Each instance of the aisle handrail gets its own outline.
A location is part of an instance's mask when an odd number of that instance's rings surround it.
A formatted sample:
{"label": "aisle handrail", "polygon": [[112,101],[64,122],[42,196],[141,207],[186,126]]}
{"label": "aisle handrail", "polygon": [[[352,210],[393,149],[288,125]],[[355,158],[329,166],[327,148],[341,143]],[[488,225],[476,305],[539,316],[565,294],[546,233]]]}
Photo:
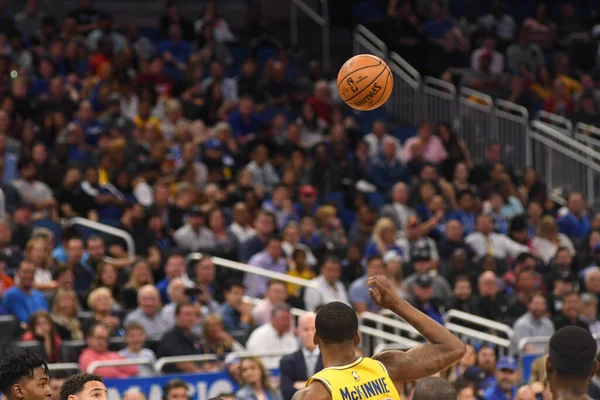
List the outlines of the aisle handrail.
{"label": "aisle handrail", "polygon": [[206,362],[211,361],[215,362],[219,360],[216,355],[212,354],[205,354],[201,355],[175,356],[167,357],[163,357],[157,360],[154,368],[157,373],[161,373],[165,365],[175,364],[179,363],[188,362]]}
{"label": "aisle handrail", "polygon": [[[403,337],[387,332],[374,328],[366,326],[362,326],[358,329],[361,334],[365,334],[388,341],[405,346],[408,348],[413,348],[418,346],[422,344],[422,343]],[[376,355],[376,352],[372,353]]]}
{"label": "aisle handrail", "polygon": [[505,339],[497,337],[497,336],[482,332],[456,324],[452,323],[448,323],[444,325],[449,331],[457,335],[462,336],[468,337],[477,340],[487,342],[506,349],[507,352],[510,348],[511,343],[509,339]]}
{"label": "aisle handrail", "polygon": [[[362,25],[358,25],[353,33],[354,45],[358,42],[369,50],[373,54],[386,61],[388,57],[388,52],[386,44],[375,35],[372,32]],[[355,50],[356,53],[356,47]]]}
{"label": "aisle handrail", "polygon": [[49,363],[48,366],[49,371],[59,371],[72,370],[81,371],[80,366],[76,363]]}
{"label": "aisle handrail", "polygon": [[[306,279],[294,277],[283,273],[272,271],[262,268],[218,257],[211,257],[212,262],[216,265],[231,269],[265,277],[308,288],[317,288],[316,283]],[[190,253],[185,259],[186,264],[192,260],[198,260],[202,258],[203,254],[199,252]]]}
{"label": "aisle handrail", "polygon": [[509,338],[513,335],[513,329],[509,326],[505,324],[492,320],[481,317],[465,312],[458,310],[453,309],[446,312],[443,319],[447,323],[453,318],[463,320],[473,324],[481,325],[481,326],[498,331],[505,333]]}
{"label": "aisle handrail", "polygon": [[298,45],[298,15],[297,10],[300,9],[321,27],[322,37],[322,62],[325,70],[328,70],[330,65],[330,32],[329,9],[328,0],[320,0],[321,10],[321,16],[316,12],[303,0],[291,0],[290,5],[290,18],[291,40],[293,45]]}
{"label": "aisle handrail", "polygon": [[93,374],[98,368],[107,367],[113,367],[139,365],[152,365],[152,361],[146,358],[134,358],[132,359],[114,360],[98,361],[94,361],[89,364],[86,370],[87,373]]}
{"label": "aisle handrail", "polygon": [[68,226],[79,225],[108,234],[114,236],[121,238],[126,242],[128,255],[130,259],[135,259],[135,243],[133,237],[129,233],[124,230],[113,227],[102,223],[79,217],[75,217],[68,219],[64,224]]}

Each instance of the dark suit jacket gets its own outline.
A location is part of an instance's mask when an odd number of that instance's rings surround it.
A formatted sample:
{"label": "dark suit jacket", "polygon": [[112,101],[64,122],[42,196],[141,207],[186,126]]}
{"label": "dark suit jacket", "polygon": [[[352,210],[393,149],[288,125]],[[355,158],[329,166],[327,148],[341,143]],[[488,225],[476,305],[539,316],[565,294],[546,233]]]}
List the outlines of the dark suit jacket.
{"label": "dark suit jacket", "polygon": [[[296,391],[293,386],[294,382],[301,381],[305,381],[309,378],[306,371],[306,366],[302,350],[301,349],[293,353],[282,357],[280,361],[280,387],[283,399],[284,400],[289,400],[292,398]],[[323,369],[322,357],[320,355],[315,368],[315,373],[316,373]]]}

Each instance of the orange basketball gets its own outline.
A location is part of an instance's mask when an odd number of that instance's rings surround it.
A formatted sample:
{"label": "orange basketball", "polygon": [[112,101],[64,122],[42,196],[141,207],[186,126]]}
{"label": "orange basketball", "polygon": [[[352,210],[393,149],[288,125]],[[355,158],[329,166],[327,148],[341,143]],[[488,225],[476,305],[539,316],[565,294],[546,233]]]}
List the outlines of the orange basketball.
{"label": "orange basketball", "polygon": [[368,54],[359,54],[346,61],[338,73],[337,79],[338,91],[343,101],[351,107],[358,110],[365,111],[372,110],[381,106],[388,100],[393,88],[393,75],[388,65],[381,58]]}

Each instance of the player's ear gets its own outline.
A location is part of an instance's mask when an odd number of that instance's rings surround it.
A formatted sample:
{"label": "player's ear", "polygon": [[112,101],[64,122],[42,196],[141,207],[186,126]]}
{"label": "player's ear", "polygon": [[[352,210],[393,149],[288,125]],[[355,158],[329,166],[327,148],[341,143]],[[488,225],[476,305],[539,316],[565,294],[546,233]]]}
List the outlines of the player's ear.
{"label": "player's ear", "polygon": [[316,331],[313,337],[313,343],[318,346],[319,344],[319,339],[317,334]]}
{"label": "player's ear", "polygon": [[25,397],[22,386],[19,384],[14,384],[12,388],[12,393],[15,398],[22,399]]}
{"label": "player's ear", "polygon": [[354,339],[354,346],[357,346],[360,342],[360,336],[359,332],[356,332]]}
{"label": "player's ear", "polygon": [[546,364],[545,366],[547,375],[550,375],[552,372],[552,363],[549,356],[548,358],[547,356],[546,360]]}

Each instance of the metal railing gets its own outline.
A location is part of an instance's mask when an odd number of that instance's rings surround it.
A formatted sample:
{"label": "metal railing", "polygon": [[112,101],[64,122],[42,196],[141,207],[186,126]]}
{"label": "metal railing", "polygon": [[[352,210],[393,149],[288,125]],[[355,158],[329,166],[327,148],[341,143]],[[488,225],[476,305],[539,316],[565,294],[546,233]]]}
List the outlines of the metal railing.
{"label": "metal railing", "polygon": [[477,325],[482,327],[486,329],[492,330],[497,332],[501,332],[509,338],[513,335],[513,330],[510,326],[495,321],[477,316],[472,314],[457,310],[449,310],[444,316],[445,323],[456,321],[456,320],[465,321],[469,323],[469,325]]}
{"label": "metal railing", "polygon": [[321,12],[320,14],[314,10],[303,0],[290,0],[290,19],[291,39],[292,45],[297,46],[299,41],[298,18],[298,8],[302,11],[316,23],[318,24],[321,29],[322,63],[325,70],[328,70],[330,66],[330,29],[328,0],[319,0],[320,4]]}
{"label": "metal railing", "polygon": [[419,122],[428,121],[433,124],[444,123],[448,123],[452,125],[456,116],[456,87],[450,83],[433,77],[424,77],[421,95],[421,113]]}
{"label": "metal railing", "polygon": [[498,348],[501,355],[508,355],[510,351],[511,343],[509,339],[504,339],[497,336],[482,332],[453,323],[448,323],[443,325],[451,332],[461,339],[465,343],[487,343],[492,344]]}
{"label": "metal railing", "polygon": [[48,366],[49,371],[76,371],[81,372],[80,366],[76,363],[49,363]]}
{"label": "metal railing", "polygon": [[197,355],[181,356],[163,357],[158,359],[154,367],[157,373],[161,373],[166,365],[188,362],[207,362],[211,361],[214,362],[218,361],[217,355],[212,354],[205,355]]}
{"label": "metal railing", "polygon": [[421,76],[417,70],[415,69],[396,53],[392,52],[389,57],[388,64],[394,77],[394,87],[389,99],[385,105],[387,111],[399,117],[399,123],[415,126],[419,124],[421,111],[420,102]]}
{"label": "metal railing", "polygon": [[387,60],[388,54],[387,47],[383,41],[362,25],[358,25],[354,31],[353,36],[354,37],[353,44],[353,53],[356,54],[365,54],[364,53],[376,55],[383,60]]}
{"label": "metal railing", "polygon": [[567,135],[571,136],[573,133],[573,127],[571,121],[566,118],[556,114],[555,114],[542,110],[537,112],[534,119],[540,121],[553,127],[557,130]]}
{"label": "metal railing", "polygon": [[111,226],[87,219],[79,217],[75,217],[67,220],[65,223],[66,226],[71,226],[78,225],[83,226],[90,229],[102,232],[109,235],[116,236],[123,239],[127,246],[127,250],[129,258],[131,259],[135,258],[135,243],[132,236],[127,232],[123,230],[115,228]]}
{"label": "metal railing", "polygon": [[498,140],[493,123],[493,114],[494,106],[492,98],[489,95],[463,87],[460,91],[458,105],[459,109],[458,113],[459,117],[459,135],[464,140],[474,162],[479,162],[484,161],[485,151],[488,144]]}
{"label": "metal railing", "polygon": [[531,152],[528,146],[527,134],[529,121],[529,115],[528,111],[525,107],[500,99],[495,100],[494,115],[494,123],[498,140],[503,146],[504,153],[503,157],[512,161],[513,167],[518,171],[522,171],[527,167],[531,165]]}
{"label": "metal railing", "polygon": [[131,366],[144,365],[152,365],[152,361],[148,359],[144,358],[134,358],[132,359],[115,360],[105,361],[94,361],[89,364],[86,370],[86,372],[91,374],[95,372],[98,368],[107,367]]}

